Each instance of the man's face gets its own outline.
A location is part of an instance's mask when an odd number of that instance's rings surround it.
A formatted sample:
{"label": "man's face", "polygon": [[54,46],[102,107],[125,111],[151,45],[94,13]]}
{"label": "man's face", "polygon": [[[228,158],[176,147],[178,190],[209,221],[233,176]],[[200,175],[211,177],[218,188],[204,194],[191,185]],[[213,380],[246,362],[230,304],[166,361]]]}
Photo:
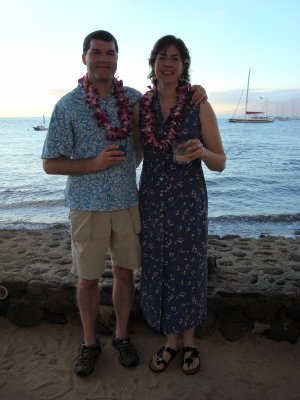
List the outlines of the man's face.
{"label": "man's face", "polygon": [[106,83],[112,81],[117,68],[117,60],[118,58],[114,42],[106,42],[102,40],[92,39],[90,45],[90,47],[86,54],[82,54],[82,61],[87,67],[88,76],[91,83],[97,84],[98,83]]}

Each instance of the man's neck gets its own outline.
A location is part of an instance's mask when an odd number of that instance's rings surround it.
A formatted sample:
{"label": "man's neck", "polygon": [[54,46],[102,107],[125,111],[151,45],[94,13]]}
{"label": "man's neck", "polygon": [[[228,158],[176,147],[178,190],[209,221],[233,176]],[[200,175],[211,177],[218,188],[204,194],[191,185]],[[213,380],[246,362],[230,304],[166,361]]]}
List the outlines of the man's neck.
{"label": "man's neck", "polygon": [[112,80],[108,81],[109,80],[104,80],[102,81],[99,80],[95,81],[91,81],[91,85],[95,88],[96,88],[98,92],[100,97],[105,98],[107,97],[113,85],[113,84]]}

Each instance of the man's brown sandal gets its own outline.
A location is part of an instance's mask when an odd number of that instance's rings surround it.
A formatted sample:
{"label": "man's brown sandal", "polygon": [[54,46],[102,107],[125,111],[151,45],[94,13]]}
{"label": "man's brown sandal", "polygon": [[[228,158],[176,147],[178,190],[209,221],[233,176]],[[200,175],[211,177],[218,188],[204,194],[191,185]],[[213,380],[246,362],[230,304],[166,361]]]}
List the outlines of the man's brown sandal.
{"label": "man's brown sandal", "polygon": [[119,352],[119,360],[122,365],[128,368],[131,367],[137,366],[139,363],[139,357],[135,348],[131,343],[129,338],[125,339],[117,339],[114,335],[112,343],[114,348],[116,348]]}

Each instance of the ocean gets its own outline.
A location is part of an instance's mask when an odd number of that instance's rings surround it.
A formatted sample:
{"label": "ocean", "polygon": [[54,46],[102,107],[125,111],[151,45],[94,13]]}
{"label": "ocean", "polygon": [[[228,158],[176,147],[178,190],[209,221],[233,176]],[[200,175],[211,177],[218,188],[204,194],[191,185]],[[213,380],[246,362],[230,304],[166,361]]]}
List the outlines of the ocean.
{"label": "ocean", "polygon": [[[226,169],[221,173],[209,171],[204,165],[204,172],[207,184],[209,201],[209,234],[222,236],[232,234],[253,238],[265,235],[293,237],[300,234],[300,120],[278,121],[267,124],[232,124],[225,118],[217,118],[227,158]],[[64,205],[64,191],[66,176],[49,176],[44,173],[40,157],[46,131],[33,131],[33,126],[41,123],[39,118],[2,118],[0,122],[1,161],[0,166],[0,229],[19,229],[34,230],[45,229],[54,225],[69,226],[68,210]],[[137,169],[137,181],[141,170]],[[47,126],[50,121],[46,119]]]}

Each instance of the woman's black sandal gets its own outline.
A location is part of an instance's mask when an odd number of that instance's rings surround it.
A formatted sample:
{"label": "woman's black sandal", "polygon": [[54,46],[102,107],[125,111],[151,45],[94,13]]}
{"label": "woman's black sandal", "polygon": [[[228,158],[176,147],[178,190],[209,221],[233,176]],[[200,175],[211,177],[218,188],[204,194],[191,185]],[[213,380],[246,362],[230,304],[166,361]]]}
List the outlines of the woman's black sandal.
{"label": "woman's black sandal", "polygon": [[200,363],[199,352],[196,348],[192,347],[184,347],[183,350],[183,354],[184,356],[186,352],[191,352],[191,354],[190,356],[185,358],[183,355],[183,364],[187,364],[188,367],[193,364],[193,363],[197,358],[199,361],[199,363],[195,368],[186,370],[187,369],[182,369],[185,374],[193,374],[197,373],[200,369],[201,367]]}
{"label": "woman's black sandal", "polygon": [[[150,362],[149,366],[152,371],[158,373],[164,371],[172,360],[174,359],[179,352],[169,347],[168,347],[163,346],[157,353]],[[164,351],[169,353],[171,357],[167,360],[163,359],[163,355]],[[164,366],[161,368],[156,367],[159,365],[161,364]]]}

